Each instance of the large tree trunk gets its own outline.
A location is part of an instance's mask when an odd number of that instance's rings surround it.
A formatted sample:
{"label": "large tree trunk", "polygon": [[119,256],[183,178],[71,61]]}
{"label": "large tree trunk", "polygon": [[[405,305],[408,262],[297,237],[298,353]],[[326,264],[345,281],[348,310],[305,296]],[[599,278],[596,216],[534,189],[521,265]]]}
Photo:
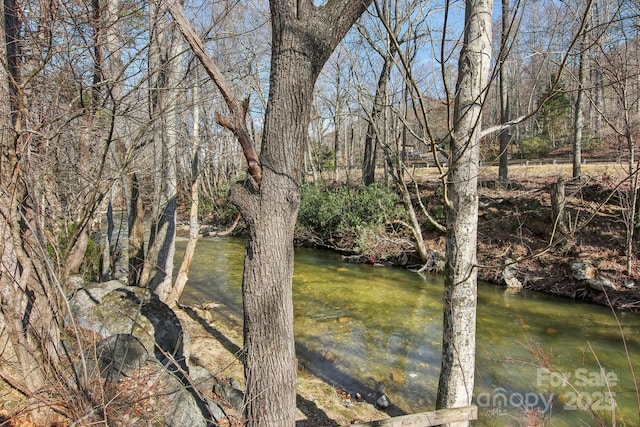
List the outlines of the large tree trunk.
{"label": "large tree trunk", "polygon": [[[464,42],[460,54],[450,158],[451,164],[447,182],[448,202],[446,209],[447,228],[442,363],[438,388],[436,408],[451,408],[467,406],[471,403],[474,385],[477,290],[476,254],[478,201],[477,178],[479,170],[479,157],[481,112],[491,59],[492,0],[466,0]],[[461,422],[454,425],[467,426],[469,422]]]}
{"label": "large tree trunk", "polygon": [[296,364],[293,325],[292,281],[294,256],[293,233],[300,201],[299,186],[301,182],[314,85],[321,69],[338,43],[371,1],[337,0],[316,8],[311,1],[271,0],[272,46],[269,98],[266,111],[261,154],[258,158],[246,126],[247,103],[240,103],[232,93],[216,65],[206,53],[202,44],[188,24],[181,9],[172,2],[166,3],[194,51],[222,93],[229,108],[230,117],[217,116],[218,122],[232,131],[241,145],[248,163],[249,175],[246,182],[235,184],[230,197],[243,215],[249,231],[246,247],[243,281],[245,373],[245,414],[248,426],[269,426],[278,427],[295,425],[296,379]]}
{"label": "large tree trunk", "polygon": [[172,24],[171,28],[172,40],[169,55],[167,87],[169,91],[165,100],[166,106],[165,130],[163,137],[163,149],[165,153],[162,166],[164,172],[163,187],[163,203],[166,207],[161,219],[163,245],[157,260],[158,271],[163,274],[156,274],[150,285],[162,302],[169,303],[173,292],[173,269],[175,253],[177,197],[177,160],[178,130],[180,114],[178,110],[182,96],[182,81],[184,73],[182,54],[185,48],[182,38],[178,37],[178,33]]}
{"label": "large tree trunk", "polygon": [[313,87],[321,65],[310,62],[300,33],[291,27],[277,28],[275,24],[289,21],[292,16],[275,16],[274,21],[274,45],[272,49],[271,81],[263,139],[261,158],[264,173],[258,194],[253,194],[245,187],[235,188],[231,198],[241,211],[249,230],[245,256],[243,283],[245,366],[246,389],[245,414],[249,426],[291,426],[295,424],[296,365],[293,324],[292,280],[294,256],[293,235],[300,199],[299,188],[311,108]]}

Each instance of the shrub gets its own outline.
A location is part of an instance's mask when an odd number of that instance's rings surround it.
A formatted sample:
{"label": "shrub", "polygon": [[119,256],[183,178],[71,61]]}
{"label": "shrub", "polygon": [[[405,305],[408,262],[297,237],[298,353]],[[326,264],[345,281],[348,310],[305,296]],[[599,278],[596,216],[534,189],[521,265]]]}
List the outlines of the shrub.
{"label": "shrub", "polygon": [[544,157],[549,154],[550,148],[550,144],[548,140],[544,138],[538,137],[524,137],[520,142],[520,157],[526,159],[530,159]]}
{"label": "shrub", "polygon": [[368,228],[372,225],[381,224],[388,220],[395,219],[403,215],[397,194],[385,188],[376,186],[361,186],[354,188],[340,187],[332,189],[323,188],[312,184],[306,184],[301,187],[301,204],[298,215],[298,226],[317,234],[329,236],[357,236],[359,228]]}
{"label": "shrub", "polygon": [[596,136],[587,136],[583,138],[582,145],[583,150],[588,152],[593,151],[597,151],[601,149],[603,145],[603,143],[602,139]]}

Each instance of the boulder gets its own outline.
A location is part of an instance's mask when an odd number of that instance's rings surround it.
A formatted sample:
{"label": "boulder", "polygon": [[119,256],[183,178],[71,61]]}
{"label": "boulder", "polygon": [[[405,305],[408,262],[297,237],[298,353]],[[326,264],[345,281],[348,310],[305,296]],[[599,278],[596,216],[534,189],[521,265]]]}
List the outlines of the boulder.
{"label": "boulder", "polygon": [[[97,343],[95,350],[95,357],[99,371],[101,376],[112,380],[116,380],[130,376],[137,370],[142,368],[146,363],[150,354],[137,338],[130,334],[114,334]],[[93,360],[92,355],[88,354],[87,360]]]}
{"label": "boulder", "polygon": [[170,359],[169,355],[186,366],[184,362],[189,356],[188,337],[178,318],[172,310],[158,299],[156,295],[143,288],[127,286],[118,281],[110,281],[104,283],[90,284],[77,290],[70,300],[71,310],[79,326],[95,332],[104,338],[119,334],[130,334],[137,338],[147,351],[151,354],[155,354],[159,361],[164,361]]}
{"label": "boulder", "polygon": [[524,286],[519,279],[515,276],[518,272],[518,268],[517,264],[510,259],[506,259],[504,264],[506,264],[501,273],[502,279],[507,288],[514,289],[520,289]]}
{"label": "boulder", "polygon": [[221,407],[204,395],[214,386],[216,380],[202,368],[193,368],[197,377],[197,382],[189,376],[188,360],[190,342],[189,337],[175,313],[147,289],[127,286],[117,280],[103,283],[89,284],[76,290],[69,301],[73,318],[67,317],[67,323],[74,321],[80,327],[94,332],[103,338],[94,348],[86,351],[85,358],[92,373],[97,368],[102,376],[116,383],[127,378],[136,382],[136,372],[142,372],[146,379],[145,387],[155,387],[162,391],[159,395],[166,401],[157,414],[165,426],[208,426],[226,416]]}
{"label": "boulder", "polygon": [[594,278],[586,281],[589,287],[598,291],[611,290],[617,291],[618,289],[616,285],[608,278],[599,274]]}
{"label": "boulder", "polygon": [[573,272],[572,277],[577,280],[583,282],[591,288],[598,291],[602,291],[607,289],[612,290],[618,290],[617,286],[608,278],[602,274],[600,274],[596,268],[589,261],[575,262],[570,266]]}

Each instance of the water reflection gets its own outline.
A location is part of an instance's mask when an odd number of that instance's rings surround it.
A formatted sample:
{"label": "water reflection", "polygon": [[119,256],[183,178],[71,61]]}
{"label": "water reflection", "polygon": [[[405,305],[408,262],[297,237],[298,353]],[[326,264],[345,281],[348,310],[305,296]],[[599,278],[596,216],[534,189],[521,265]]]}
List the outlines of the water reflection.
{"label": "water reflection", "polygon": [[[298,354],[305,366],[328,382],[364,394],[385,391],[393,404],[392,413],[415,412],[433,409],[440,365],[443,280],[437,276],[422,277],[404,270],[343,263],[336,254],[301,248],[296,253],[294,280],[295,329]],[[597,425],[588,411],[572,409],[588,406],[599,408],[599,413],[611,423],[610,397],[612,392],[619,407],[617,422],[623,415],[627,425],[640,425],[632,375],[618,328],[610,309],[527,291],[516,294],[505,293],[503,288],[482,284],[479,288],[477,372],[475,394],[482,419],[474,425],[509,426],[524,423],[526,406],[536,407],[553,426]],[[214,301],[223,305],[217,309],[217,317],[240,326],[242,317],[241,288],[243,241],[234,239],[200,240],[191,270],[189,284],[181,302],[188,304]],[[640,327],[640,315],[629,313],[619,313],[634,367],[640,372],[640,344],[635,333]]]}

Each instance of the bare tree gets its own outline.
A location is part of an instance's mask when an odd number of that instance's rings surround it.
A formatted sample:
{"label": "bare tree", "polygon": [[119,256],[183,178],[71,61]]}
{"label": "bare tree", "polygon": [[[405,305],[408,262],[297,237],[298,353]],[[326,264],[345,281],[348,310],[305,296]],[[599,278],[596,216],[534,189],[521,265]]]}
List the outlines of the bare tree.
{"label": "bare tree", "polygon": [[[478,181],[482,106],[486,91],[491,63],[491,44],[492,0],[466,0],[465,7],[464,40],[459,60],[450,154],[450,168],[447,179],[447,190],[448,198],[446,208],[447,235],[446,252],[442,364],[438,388],[436,408],[451,408],[467,406],[471,403],[474,383],[477,292],[476,249],[478,216]],[[458,425],[469,425],[465,422]]]}
{"label": "bare tree", "polygon": [[243,148],[249,170],[248,180],[233,187],[231,198],[243,215],[249,231],[246,247],[243,282],[245,370],[246,387],[245,412],[249,426],[293,426],[295,422],[295,399],[296,367],[293,328],[292,277],[293,271],[293,232],[300,200],[299,191],[312,102],[313,86],[323,66],[339,42],[370,2],[334,1],[316,7],[311,1],[292,2],[271,0],[272,46],[270,89],[265,118],[262,148],[258,156],[245,122],[249,102],[240,102],[231,92],[222,75],[205,51],[202,44],[187,22],[180,8],[170,1],[167,5],[195,53],[222,93],[229,108],[230,116],[218,116],[218,122],[233,132]]}
{"label": "bare tree", "polygon": [[199,165],[200,133],[200,110],[201,104],[198,67],[194,70],[194,75],[195,82],[192,89],[193,95],[193,123],[191,168],[190,203],[189,226],[189,237],[185,248],[185,252],[173,285],[170,289],[163,291],[165,295],[161,300],[171,307],[175,306],[187,283],[188,279],[188,272],[192,261],[199,235],[198,205],[199,203]]}
{"label": "bare tree", "polygon": [[638,205],[640,159],[637,158],[637,124],[639,119],[640,103],[640,84],[637,79],[640,74],[640,58],[638,54],[639,38],[637,31],[630,23],[635,21],[635,12],[630,13],[619,5],[614,10],[612,22],[609,38],[601,38],[597,46],[598,50],[595,61],[603,76],[604,82],[608,87],[610,95],[608,103],[614,107],[600,112],[603,120],[611,131],[613,137],[621,141],[620,158],[625,160],[629,183],[626,191],[620,194],[624,206],[623,217],[626,228],[626,240],[625,249],[627,261],[627,273],[631,275],[634,256],[634,241],[638,220]]}
{"label": "bare tree", "polygon": [[25,76],[25,66],[21,38],[23,30],[22,11],[17,1],[6,1],[3,8],[2,42],[3,61],[0,80],[3,113],[1,122],[2,136],[0,158],[0,291],[0,377],[31,399],[34,404],[33,417],[38,422],[43,422],[48,410],[37,404],[41,393],[46,393],[47,381],[51,374],[51,368],[56,366],[59,354],[58,349],[61,324],[59,303],[61,295],[56,287],[56,278],[50,266],[41,225],[42,219],[38,210],[39,201],[29,189],[34,177],[28,174],[28,154],[31,149],[28,128],[28,112],[26,107],[25,84],[32,75]]}
{"label": "bare tree", "polygon": [[[509,121],[511,117],[507,76],[508,76],[507,61],[509,54],[509,36],[513,26],[511,16],[510,0],[501,0],[502,7],[500,48],[498,60],[499,84],[500,112],[500,122],[505,123]],[[511,134],[510,129],[504,129],[499,136],[499,159],[498,178],[502,185],[508,184],[508,170],[509,148],[511,140]]]}
{"label": "bare tree", "polygon": [[150,108],[153,130],[152,135],[154,171],[154,198],[151,229],[149,244],[140,281],[142,286],[148,286],[156,292],[163,301],[168,296],[173,280],[172,274],[175,250],[177,199],[177,124],[178,114],[177,109],[180,98],[180,83],[182,76],[180,37],[174,37],[173,25],[168,22],[164,12],[157,3],[152,1],[150,19],[151,25],[150,66],[152,74]]}

